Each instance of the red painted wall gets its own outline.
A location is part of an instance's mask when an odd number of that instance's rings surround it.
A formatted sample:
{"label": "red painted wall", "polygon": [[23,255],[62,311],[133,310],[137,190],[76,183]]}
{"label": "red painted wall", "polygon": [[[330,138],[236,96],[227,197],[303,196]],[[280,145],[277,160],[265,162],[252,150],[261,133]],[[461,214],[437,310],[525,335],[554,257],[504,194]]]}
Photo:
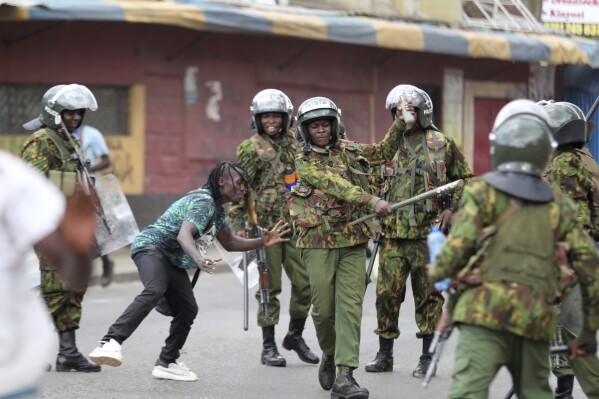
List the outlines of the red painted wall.
{"label": "red painted wall", "polygon": [[[0,37],[6,45],[0,47],[0,82],[52,84],[70,82],[93,85],[122,85],[143,84],[146,88],[146,113],[145,194],[179,194],[203,184],[211,167],[219,160],[234,160],[236,146],[248,135],[247,127],[251,98],[260,90],[271,87],[283,90],[291,98],[296,110],[302,101],[313,96],[322,95],[331,98],[342,110],[349,137],[357,141],[370,142],[372,124],[377,141],[382,138],[390,124],[389,112],[384,108],[387,94],[396,84],[433,85],[442,88],[443,68],[463,68],[465,79],[503,81],[526,83],[528,78],[528,65],[490,60],[465,59],[461,58],[268,36],[210,33],[165,26],[125,23],[71,22],[23,22],[19,23],[0,23]],[[199,100],[197,104],[186,105],[184,101],[183,80],[185,69],[191,66],[198,67],[197,82]],[[212,94],[206,85],[207,81],[221,81],[223,99],[218,102],[221,121],[214,121],[207,116],[206,107]],[[435,109],[435,121],[440,123],[442,110]]]}

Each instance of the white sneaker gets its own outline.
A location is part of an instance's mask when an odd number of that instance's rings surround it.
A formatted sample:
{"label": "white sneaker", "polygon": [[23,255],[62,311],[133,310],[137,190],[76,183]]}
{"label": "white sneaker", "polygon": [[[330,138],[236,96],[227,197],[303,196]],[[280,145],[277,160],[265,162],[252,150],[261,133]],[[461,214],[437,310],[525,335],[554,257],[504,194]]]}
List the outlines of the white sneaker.
{"label": "white sneaker", "polygon": [[171,363],[166,367],[160,365],[156,365],[153,370],[152,374],[155,378],[175,380],[182,381],[197,381],[197,375],[191,371],[183,362],[176,361],[175,363]]}
{"label": "white sneaker", "polygon": [[117,367],[122,364],[123,358],[121,352],[121,345],[113,339],[110,339],[108,342],[104,341],[100,341],[101,345],[93,350],[89,355],[90,360],[96,364],[101,365],[107,365]]}

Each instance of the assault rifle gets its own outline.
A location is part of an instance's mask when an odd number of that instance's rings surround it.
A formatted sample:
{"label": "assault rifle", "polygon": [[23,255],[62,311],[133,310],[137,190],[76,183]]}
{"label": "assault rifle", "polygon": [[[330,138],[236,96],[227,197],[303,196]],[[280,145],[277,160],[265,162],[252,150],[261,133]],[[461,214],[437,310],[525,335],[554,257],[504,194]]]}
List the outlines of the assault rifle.
{"label": "assault rifle", "polygon": [[[259,275],[260,295],[260,303],[261,303],[264,320],[267,324],[273,320],[268,313],[268,306],[270,302],[270,284],[268,270],[269,270],[264,247],[260,247],[256,249],[257,262]],[[248,206],[248,212],[250,223],[252,226],[250,234],[251,238],[263,238],[263,233],[262,228],[258,225],[255,207],[255,203],[251,202]]]}
{"label": "assault rifle", "polygon": [[[464,186],[464,181],[461,179],[445,185],[443,185],[431,190],[415,196],[401,202],[393,204],[390,206],[393,211],[411,204],[418,201],[432,197],[436,197],[447,194],[455,190]],[[355,220],[349,223],[349,225],[354,225],[358,223],[363,222],[369,219],[376,217],[376,213],[371,213]]]}
{"label": "assault rifle", "polygon": [[382,233],[379,232],[373,241],[374,245],[369,261],[366,274],[366,288],[364,289],[367,289],[367,287],[370,282],[370,277],[372,273],[377,253],[382,240]]}
{"label": "assault rifle", "polygon": [[436,327],[433,340],[429,348],[429,353],[433,356],[428,368],[423,383],[423,387],[426,388],[434,375],[443,350],[446,343],[452,333],[454,327],[453,316],[453,311],[457,300],[458,294],[456,289],[451,286],[448,290],[449,294],[446,307],[443,311],[441,318]]}
{"label": "assault rifle", "polygon": [[113,234],[109,226],[106,215],[99,197],[94,187],[94,180],[91,176],[87,168],[87,162],[85,161],[83,156],[79,151],[80,146],[76,143],[71,135],[62,121],[61,122],[62,127],[66,133],[66,135],[73,146],[73,151],[71,155],[72,159],[75,160],[82,175],[82,185],[85,194],[90,196],[95,209],[96,213],[101,220],[109,234]]}
{"label": "assault rifle", "polygon": [[[552,356],[562,354],[566,354],[571,352],[571,347],[568,345],[560,345],[556,346],[551,346],[550,349],[550,355]],[[505,399],[511,399],[513,396],[515,392],[513,386],[508,392],[504,398]]]}

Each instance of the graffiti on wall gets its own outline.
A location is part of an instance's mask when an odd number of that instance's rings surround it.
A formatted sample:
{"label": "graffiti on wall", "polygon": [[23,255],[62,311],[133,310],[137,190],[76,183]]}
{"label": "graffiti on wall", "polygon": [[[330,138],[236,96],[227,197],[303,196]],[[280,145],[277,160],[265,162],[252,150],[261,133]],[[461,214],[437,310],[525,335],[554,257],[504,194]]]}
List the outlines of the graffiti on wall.
{"label": "graffiti on wall", "polygon": [[222,86],[221,81],[211,80],[204,83],[210,92],[210,96],[206,105],[205,109],[207,118],[216,122],[221,122],[221,117],[220,113],[219,102],[223,99]]}

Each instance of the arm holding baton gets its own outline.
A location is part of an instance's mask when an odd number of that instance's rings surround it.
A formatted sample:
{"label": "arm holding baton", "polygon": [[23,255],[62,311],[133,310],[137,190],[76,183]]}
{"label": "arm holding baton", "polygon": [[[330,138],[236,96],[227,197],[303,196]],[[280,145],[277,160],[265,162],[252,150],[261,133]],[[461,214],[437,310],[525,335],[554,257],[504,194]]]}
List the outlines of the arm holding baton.
{"label": "arm holding baton", "polygon": [[[433,197],[441,196],[464,186],[464,182],[461,178],[460,180],[455,181],[426,192],[415,196],[404,201],[391,205],[391,210],[396,210],[403,207],[411,204],[418,201]],[[353,225],[360,223],[377,216],[375,212],[367,215],[353,221],[348,224]]]}

